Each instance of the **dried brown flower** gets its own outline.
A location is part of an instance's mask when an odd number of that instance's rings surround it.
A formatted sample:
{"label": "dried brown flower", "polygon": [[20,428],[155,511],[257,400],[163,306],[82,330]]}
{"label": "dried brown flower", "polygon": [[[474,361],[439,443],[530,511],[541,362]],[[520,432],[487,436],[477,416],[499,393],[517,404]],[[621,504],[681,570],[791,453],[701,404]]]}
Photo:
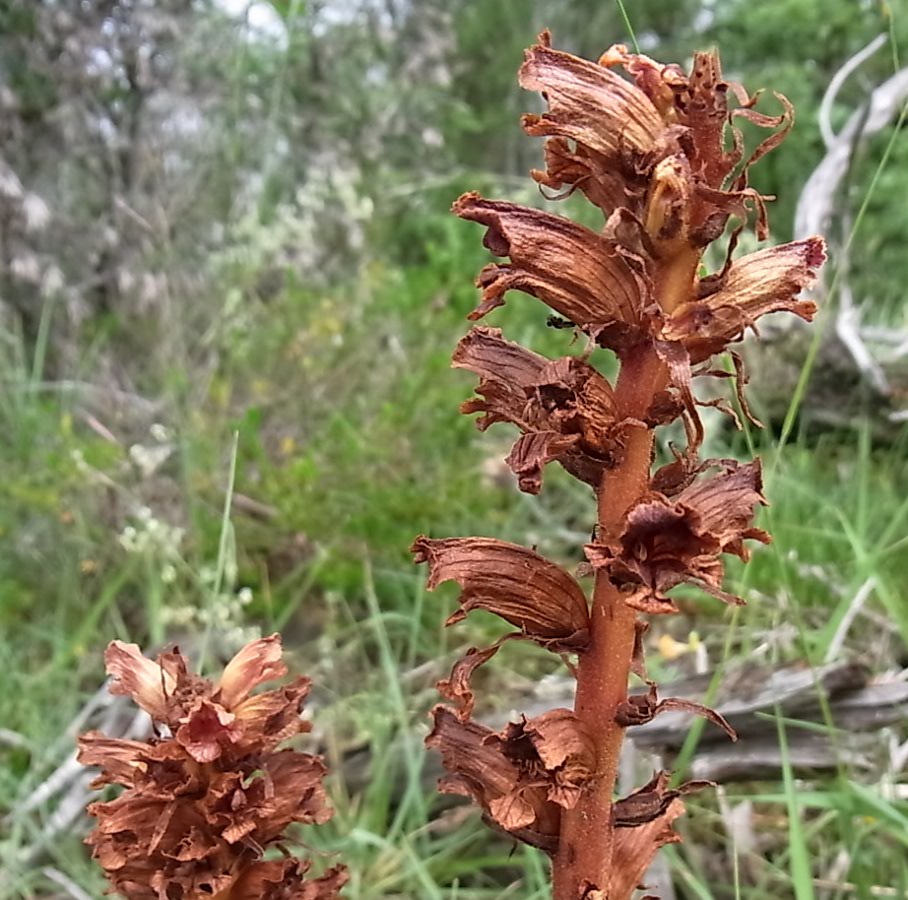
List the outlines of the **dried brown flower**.
{"label": "dried brown flower", "polygon": [[550,360],[502,338],[500,330],[476,326],[458,344],[453,357],[453,367],[468,369],[481,377],[476,392],[483,398],[466,401],[461,408],[464,413],[483,412],[477,424],[482,431],[495,422],[503,421],[516,425],[522,432],[506,461],[518,477],[521,490],[537,494],[541,487],[542,469],[550,461],[557,460],[573,475],[591,485],[599,484],[604,468],[612,466],[620,456],[626,429],[640,422],[619,421],[610,384],[596,369],[576,356]]}
{"label": "dried brown flower", "polygon": [[721,474],[695,482],[672,498],[654,491],[645,494],[626,512],[623,529],[616,542],[607,544],[596,542],[586,546],[587,556],[594,568],[606,571],[611,581],[624,593],[627,604],[644,613],[675,613],[678,609],[665,592],[683,582],[694,584],[728,603],[739,604],[744,601],[720,589],[724,571],[721,554],[731,553],[746,561],[750,557],[744,539],[770,541],[767,533],[751,526],[754,505],[764,503],[759,460],[746,465],[729,462]]}
{"label": "dried brown flower", "polygon": [[80,737],[79,762],[102,770],[92,785],[119,785],[126,789],[114,800],[93,803],[88,810],[99,822],[87,840],[116,891],[131,900],[173,900],[212,895],[222,899],[325,900],[336,897],[347,876],[341,866],[314,880],[303,877],[309,865],[298,860],[263,861],[262,854],[269,845],[279,845],[291,823],[322,823],[331,818],[322,783],[326,770],[320,758],[294,749],[277,749],[289,737],[310,730],[299,714],[311,682],[303,676],[280,688],[254,695],[256,686],[287,674],[278,634],[248,643],[227,665],[217,684],[189,672],[187,659],[176,649],[159,655],[155,662],[144,657],[136,645],[113,641],[105,654],[113,694],[126,694],[151,715],[159,735],[147,741],[121,740],[91,732]]}
{"label": "dried brown flower", "polygon": [[557,652],[566,652],[579,649],[587,643],[589,617],[585,595],[577,582],[563,569],[524,547],[499,540],[483,538],[457,538],[434,540],[420,535],[411,548],[417,562],[429,562],[429,590],[448,580],[456,580],[462,588],[459,600],[460,608],[448,618],[446,624],[451,625],[462,620],[472,609],[486,609],[520,629],[520,635]]}
{"label": "dried brown flower", "polygon": [[477,802],[494,825],[550,853],[557,847],[561,810],[574,808],[582,789],[593,775],[595,758],[592,742],[572,712],[565,709],[552,710],[536,718],[508,724],[503,731],[497,732],[469,720],[463,721],[443,705],[433,711],[434,727],[427,740],[427,746],[440,750],[445,766],[451,774],[440,783],[441,792],[463,794]]}

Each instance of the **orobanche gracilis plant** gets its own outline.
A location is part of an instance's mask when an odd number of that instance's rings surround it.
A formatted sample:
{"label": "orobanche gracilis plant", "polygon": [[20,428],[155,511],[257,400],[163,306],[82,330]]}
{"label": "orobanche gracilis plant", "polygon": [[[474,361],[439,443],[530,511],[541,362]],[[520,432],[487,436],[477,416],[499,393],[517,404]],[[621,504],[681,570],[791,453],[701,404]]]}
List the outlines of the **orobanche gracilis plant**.
{"label": "orobanche gracilis plant", "polygon": [[[762,503],[760,463],[697,458],[703,435],[692,379],[728,374],[710,364],[764,314],[784,309],[810,321],[816,305],[796,295],[813,282],[826,253],[819,237],[769,247],[733,260],[737,239],[749,217],[760,240],[767,238],[765,198],[748,185],[748,167],[781,143],[792,123],[792,106],[779,94],[780,116],[756,111],[757,96],[722,78],[716,52],[697,53],[689,74],[614,45],[596,64],[553,49],[546,31],[527,53],[518,78],[523,88],[541,92],[549,111],[522,118],[526,133],[545,137],[545,170],[531,172],[538,185],[568,194],[578,189],[605,217],[600,232],[545,212],[468,193],[454,203],[454,213],[486,227],[484,246],[504,261],[487,265],[477,277],[482,299],[470,318],[475,321],[502,304],[509,289],[536,297],[586,336],[585,352],[551,360],[505,339],[497,328],[474,326],[454,352],[453,365],[479,375],[478,396],[463,405],[464,413],[481,412],[480,429],[504,420],[522,432],[506,460],[525,492],[539,492],[544,465],[554,460],[596,492],[599,514],[583,567],[596,574],[591,603],[572,574],[528,548],[485,537],[415,540],[416,561],[429,563],[429,587],[454,579],[462,590],[450,625],[481,607],[519,629],[486,648],[471,648],[438,688],[450,705],[437,705],[428,745],[439,750],[448,773],[439,788],[473,798],[490,824],[546,852],[552,859],[555,900],[630,898],[659,847],[679,839],[671,824],[683,811],[682,796],[697,784],[671,789],[664,771],[624,799],[612,799],[625,727],[648,721],[666,708],[692,708],[735,736],[726,722],[711,709],[660,697],[651,681],[645,694],[628,697],[629,674],[645,679],[641,615],[676,612],[670,589],[692,583],[730,605],[744,602],[722,590],[724,552],[747,559],[746,539],[767,542],[770,536],[752,525],[754,507]],[[576,679],[576,706],[513,722],[496,732],[472,720],[471,675],[510,639],[530,640],[565,658]],[[682,420],[687,446],[654,471],[654,428]],[[703,251],[723,235],[733,219],[725,263],[713,274],[703,274]],[[594,346],[613,351],[621,365],[614,386],[587,361]],[[771,132],[747,156],[737,123],[740,119]],[[745,380],[740,358],[733,354],[741,410],[750,415],[739,389]]]}

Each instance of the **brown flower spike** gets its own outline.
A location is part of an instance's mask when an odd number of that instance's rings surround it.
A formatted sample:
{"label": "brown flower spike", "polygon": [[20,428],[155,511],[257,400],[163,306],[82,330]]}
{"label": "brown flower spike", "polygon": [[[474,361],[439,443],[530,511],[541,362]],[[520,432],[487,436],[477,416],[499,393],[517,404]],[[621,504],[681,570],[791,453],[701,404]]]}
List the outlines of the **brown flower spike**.
{"label": "brown flower spike", "polygon": [[[665,771],[625,799],[612,798],[625,727],[648,721],[668,708],[703,714],[735,738],[727,722],[708,708],[659,695],[650,681],[645,694],[628,697],[629,674],[645,678],[642,637],[647,625],[637,614],[674,613],[673,588],[693,584],[729,604],[744,602],[723,590],[723,553],[748,559],[747,540],[769,542],[769,535],[752,525],[755,507],[764,503],[759,461],[697,460],[703,434],[698,405],[730,409],[721,401],[697,401],[693,377],[726,375],[708,361],[737,342],[768,312],[788,311],[810,321],[816,306],[797,295],[814,281],[826,254],[819,236],[735,257],[739,233],[751,219],[759,240],[767,237],[766,199],[748,184],[748,167],[779,144],[793,124],[793,108],[780,94],[778,116],[756,111],[757,96],[723,79],[716,52],[698,53],[689,74],[614,45],[595,63],[555,50],[546,31],[527,53],[518,79],[524,88],[542,93],[548,111],[522,119],[527,134],[545,137],[545,168],[531,175],[556,200],[578,190],[604,214],[603,226],[595,231],[557,215],[468,192],[454,203],[454,213],[485,227],[484,244],[497,259],[479,273],[480,302],[468,318],[481,319],[516,291],[535,297],[588,337],[587,351],[552,361],[505,339],[498,329],[476,325],[459,343],[452,363],[478,375],[477,397],[463,404],[463,413],[479,412],[478,427],[510,422],[520,434],[507,460],[524,492],[539,492],[544,467],[554,461],[595,490],[598,518],[586,555],[596,577],[591,602],[569,572],[528,549],[489,538],[416,539],[416,560],[429,565],[429,588],[451,579],[462,588],[452,625],[477,607],[494,613],[516,628],[489,647],[470,649],[438,687],[449,706],[437,705],[428,745],[439,750],[448,771],[440,790],[466,795],[481,807],[488,823],[546,852],[552,859],[555,900],[626,900],[636,891],[658,847],[680,839],[671,827],[694,783],[671,790]],[[557,654],[575,656],[575,709],[557,709],[494,732],[470,719],[476,700],[470,683],[475,670],[512,639],[528,639]],[[689,445],[654,473],[654,428],[681,419]],[[588,362],[589,350],[598,345],[615,353],[621,370],[614,386]],[[703,274],[703,251],[729,231],[725,263],[713,274]],[[742,119],[770,133],[747,155],[737,122]],[[746,380],[740,358],[732,354],[743,413],[750,416],[740,391]]]}
{"label": "brown flower spike", "polygon": [[301,677],[279,688],[252,695],[254,687],[287,674],[278,634],[248,643],[227,665],[217,684],[189,672],[187,660],[176,650],[160,654],[155,662],[144,657],[136,645],[113,641],[105,654],[111,693],[128,695],[153,718],[156,736],[147,741],[112,739],[93,731],[80,737],[79,762],[102,770],[92,786],[117,785],[126,788],[114,801],[93,803],[88,810],[99,822],[87,840],[115,890],[129,900],[185,900],[208,896],[223,900],[333,900],[347,879],[344,867],[335,867],[318,879],[305,878],[309,863],[289,857],[264,861],[263,852],[271,845],[281,849],[285,829],[292,823],[323,823],[331,817],[322,783],[326,770],[320,758],[291,749],[277,749],[285,740],[310,728],[300,717],[301,705],[310,688],[309,679]]}

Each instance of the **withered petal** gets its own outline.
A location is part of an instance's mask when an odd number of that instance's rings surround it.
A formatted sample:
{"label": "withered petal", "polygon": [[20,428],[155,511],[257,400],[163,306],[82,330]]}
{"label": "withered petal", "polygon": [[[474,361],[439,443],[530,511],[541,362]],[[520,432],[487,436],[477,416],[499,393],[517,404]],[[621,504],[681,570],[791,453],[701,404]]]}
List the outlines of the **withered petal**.
{"label": "withered petal", "polygon": [[607,49],[599,58],[599,65],[610,68],[621,66],[630,75],[638,89],[642,91],[657,110],[662,118],[668,120],[675,117],[676,94],[680,88],[686,87],[687,79],[680,67],[674,64],[664,65],[644,55],[630,52],[625,44],[617,43]]}
{"label": "withered petal", "polygon": [[[535,431],[523,435],[515,442],[505,462],[518,478],[518,486],[521,491],[534,495],[540,492],[542,485],[542,471],[549,462],[568,459],[580,440],[580,435],[566,435],[551,431]],[[595,464],[590,466],[591,472],[590,476],[598,484],[596,476],[597,468]],[[601,478],[601,463],[598,467],[598,472]]]}
{"label": "withered petal", "polygon": [[156,663],[145,657],[137,645],[114,640],[110,643],[105,653],[106,672],[114,679],[109,688],[111,694],[129,696],[156,721],[166,721],[168,711],[168,701],[177,684],[178,672],[162,655]]}
{"label": "withered petal", "polygon": [[746,550],[740,542],[745,537],[767,542],[769,536],[750,527],[755,506],[768,504],[762,493],[762,467],[759,458],[747,464],[740,464],[732,460],[718,461],[722,469],[719,474],[695,481],[678,494],[676,499],[678,503],[695,512],[699,516],[701,531],[715,536],[722,546],[722,552],[732,552],[747,560]]}
{"label": "withered petal", "polygon": [[591,776],[595,767],[595,748],[593,740],[573,711],[563,708],[556,708],[530,719],[524,719],[519,725],[518,735],[522,731],[531,741],[545,768],[552,771],[564,767],[570,763],[580,777],[585,779]]}
{"label": "withered petal", "polygon": [[613,390],[607,380],[587,362],[574,356],[549,360],[501,337],[500,330],[478,326],[472,329],[460,342],[453,357],[453,366],[473,371],[482,379],[476,390],[483,398],[468,401],[461,406],[464,413],[483,412],[484,416],[477,422],[481,430],[497,420],[514,423],[524,434],[514,445],[505,462],[517,475],[521,490],[534,494],[540,491],[543,466],[556,459],[573,475],[594,486],[599,485],[604,467],[614,463],[622,449],[626,421],[617,421]]}
{"label": "withered petal", "polygon": [[428,588],[432,590],[444,581],[454,580],[461,586],[460,609],[449,617],[447,625],[461,621],[472,609],[486,609],[520,629],[526,637],[557,652],[569,652],[581,649],[588,641],[589,615],[586,598],[580,586],[564,569],[525,547],[496,539],[478,537],[435,539],[419,536],[411,547],[416,563],[429,562]]}
{"label": "withered petal", "polygon": [[532,169],[530,175],[539,185],[563,192],[557,196],[546,198],[554,200],[564,199],[578,189],[608,217],[616,209],[630,207],[637,211],[641,208],[646,188],[646,179],[634,170],[624,174],[610,168],[604,155],[582,145],[572,148],[566,138],[550,137],[544,143],[545,170]]}
{"label": "withered petal", "polygon": [[638,328],[646,286],[641,277],[633,271],[614,243],[573,221],[509,202],[488,200],[471,191],[454,203],[453,210],[458,216],[485,225],[488,230],[483,244],[496,256],[510,257],[510,264],[491,264],[480,273],[477,283],[482,290],[482,302],[469,317],[476,320],[504,303],[504,294],[509,290],[519,290],[539,299],[561,315],[582,327],[610,325],[616,323]]}
{"label": "withered petal", "polygon": [[436,687],[439,693],[447,700],[456,705],[458,718],[465,721],[471,717],[475,702],[475,697],[471,687],[471,680],[475,670],[496,655],[503,641],[510,639],[515,635],[507,635],[488,648],[471,647],[454,664],[449,677],[438,681]]}
{"label": "withered petal", "polygon": [[296,859],[283,859],[257,862],[247,868],[232,887],[228,896],[219,900],[334,900],[339,896],[339,892],[350,878],[344,866],[334,866],[320,877],[313,879],[304,877],[310,868],[310,864]]}
{"label": "withered petal", "polygon": [[474,326],[459,342],[452,357],[452,367],[469,370],[481,378],[505,382],[519,387],[520,397],[525,401],[525,388],[535,383],[549,361],[546,357],[536,353],[515,342],[504,339],[500,329],[483,326]]}
{"label": "withered petal", "polygon": [[557,708],[530,719],[523,716],[519,722],[509,723],[502,732],[486,739],[490,744],[500,743],[504,755],[518,763],[522,770],[533,772],[534,782],[545,785],[547,799],[566,809],[574,808],[585,785],[593,778],[596,756],[594,742],[572,710]]}
{"label": "withered petal", "polygon": [[169,799],[147,795],[132,791],[126,791],[113,801],[95,802],[87,807],[88,814],[98,819],[97,829],[88,837],[88,842],[99,840],[104,836],[127,832],[137,835],[150,836],[162,812],[168,804]]}
{"label": "withered petal", "polygon": [[648,692],[644,695],[632,695],[617,706],[615,719],[618,724],[624,727],[644,724],[651,721],[662,712],[673,711],[689,712],[707,719],[723,730],[732,741],[737,741],[737,734],[725,718],[715,710],[693,701],[681,698],[667,698],[659,701],[656,683],[650,682]]}
{"label": "withered petal", "polygon": [[[426,740],[427,747],[441,751],[444,768],[450,773],[439,782],[439,790],[444,793],[453,793],[469,797],[484,811],[492,823],[534,846],[556,846],[560,819],[560,806],[548,798],[549,789],[555,786],[555,778],[538,764],[538,755],[523,731],[513,734],[507,728],[500,734],[471,720],[461,721],[452,709],[439,705],[432,710],[433,728]],[[527,761],[517,762],[522,757],[521,742],[527,746],[538,765],[527,765]]]}
{"label": "withered petal", "polygon": [[571,139],[584,147],[603,155],[604,167],[628,168],[625,159],[648,155],[659,148],[666,125],[655,106],[640,89],[603,66],[551,48],[548,33],[543,33],[538,44],[527,50],[519,74],[519,82],[526,90],[542,92],[548,106],[548,112],[542,115],[525,115],[522,121],[528,134],[536,136],[558,136]]}
{"label": "withered petal", "polygon": [[218,701],[228,710],[232,709],[236,704],[247,698],[253,689],[261,683],[283,677],[287,672],[287,667],[281,660],[282,655],[281,636],[276,633],[268,637],[255,640],[244,646],[227,664],[217,685],[219,693]]}
{"label": "withered petal", "polygon": [[493,730],[471,720],[462,721],[452,709],[443,705],[438,705],[432,711],[433,727],[425,742],[427,748],[439,750],[444,767],[454,777],[448,776],[443,783],[448,792],[457,793],[472,797],[482,808],[487,809],[492,800],[508,795],[515,789],[519,779],[519,772],[516,766],[502,754],[500,745],[490,745],[487,740],[496,734]]}
{"label": "withered petal", "polygon": [[613,804],[612,813],[614,823],[617,828],[632,828],[659,819],[673,801],[685,795],[715,785],[711,782],[699,780],[687,782],[674,789],[668,788],[671,778],[669,771],[662,770],[655,773],[649,782]]}
{"label": "withered petal", "polygon": [[200,763],[209,763],[220,757],[225,744],[235,744],[241,739],[242,727],[235,723],[236,717],[221,706],[208,700],[200,699],[182,719],[181,723],[174,736],[177,742],[181,744],[192,758]]}
{"label": "withered petal", "polygon": [[298,734],[308,732],[312,726],[300,716],[302,704],[311,689],[311,678],[300,676],[291,682],[279,688],[248,697],[233,708],[233,712],[243,729],[241,740],[243,747],[271,750],[284,741]]}
{"label": "withered petal", "polygon": [[489,814],[495,822],[507,831],[514,832],[532,825],[536,819],[536,812],[533,806],[524,798],[523,793],[518,788],[510,793],[489,802]]}
{"label": "withered petal", "polygon": [[765,314],[782,311],[792,312],[807,321],[811,321],[817,308],[813,300],[797,300],[797,295],[815,282],[818,269],[826,259],[824,240],[816,236],[810,238],[759,250],[732,263],[720,281],[713,283],[706,279],[700,285],[710,292],[697,299],[680,305],[664,324],[662,333],[667,340],[684,342],[694,363],[700,362],[741,338],[745,330]]}
{"label": "withered petal", "polygon": [[292,822],[311,824],[323,824],[332,818],[333,810],[328,805],[325,791],[322,782],[328,770],[320,757],[288,749],[269,754],[263,760],[263,765],[273,785],[274,797],[266,807],[266,814],[258,836],[262,842],[274,839]]}
{"label": "withered petal", "polygon": [[109,738],[96,730],[79,736],[77,761],[82,765],[102,768],[101,774],[92,782],[92,787],[97,788],[109,783],[130,786],[134,783],[137,772],[143,770],[145,766],[140,757],[147,749],[147,743],[140,741]]}

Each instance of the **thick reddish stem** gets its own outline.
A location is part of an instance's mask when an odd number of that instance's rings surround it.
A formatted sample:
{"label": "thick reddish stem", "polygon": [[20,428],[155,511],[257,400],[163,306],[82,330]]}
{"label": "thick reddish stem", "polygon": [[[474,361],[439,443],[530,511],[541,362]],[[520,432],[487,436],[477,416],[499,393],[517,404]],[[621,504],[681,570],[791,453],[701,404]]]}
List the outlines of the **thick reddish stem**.
{"label": "thick reddish stem", "polygon": [[[617,706],[627,698],[627,686],[634,646],[636,612],[628,607],[605,573],[597,574],[591,613],[591,642],[578,661],[575,712],[596,742],[597,768],[594,780],[575,808],[563,814],[558,850],[553,865],[553,900],[579,900],[586,885],[607,892],[614,840],[611,819],[612,800],[625,729],[615,721]],[[628,508],[648,490],[654,443],[654,431],[641,428],[631,430],[621,464],[605,474],[598,493],[598,532],[603,541],[617,537]],[[620,415],[643,420],[657,392],[665,387],[669,374],[651,346],[642,345],[624,357],[614,396]],[[663,309],[669,311],[689,294],[699,258],[688,252],[667,265],[655,286]],[[607,900],[626,900],[606,894]]]}

